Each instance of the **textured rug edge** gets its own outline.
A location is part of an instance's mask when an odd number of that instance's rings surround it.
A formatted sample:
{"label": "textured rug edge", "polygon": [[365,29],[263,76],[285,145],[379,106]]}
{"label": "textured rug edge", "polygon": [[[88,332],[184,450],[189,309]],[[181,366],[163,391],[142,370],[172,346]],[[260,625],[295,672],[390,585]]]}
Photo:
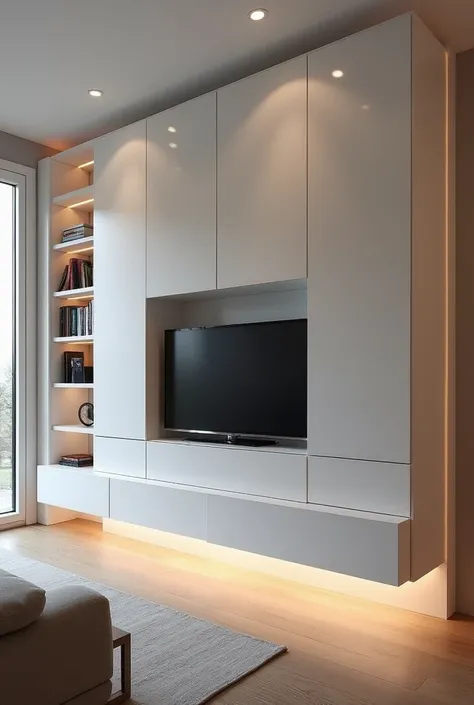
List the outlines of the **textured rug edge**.
{"label": "textured rug edge", "polygon": [[[288,647],[284,646],[275,645],[276,651],[263,661],[250,670],[246,671],[236,678],[222,687],[218,689],[203,700],[200,701],[199,705],[203,705],[220,694],[226,691],[230,688],[246,679],[249,676],[255,673],[269,663],[279,657],[288,652]],[[255,637],[242,632],[237,632],[240,634],[244,634],[249,637],[265,643],[271,644],[274,642],[269,642],[266,640]]]}

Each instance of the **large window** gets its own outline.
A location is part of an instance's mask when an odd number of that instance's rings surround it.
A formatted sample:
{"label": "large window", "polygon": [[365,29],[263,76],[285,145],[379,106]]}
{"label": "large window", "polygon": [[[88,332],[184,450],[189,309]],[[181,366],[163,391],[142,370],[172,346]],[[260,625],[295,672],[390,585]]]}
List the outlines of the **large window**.
{"label": "large window", "polygon": [[16,185],[0,181],[0,328],[0,495],[0,514],[15,512],[17,508],[17,496],[16,489],[17,483],[15,449],[15,427],[16,423],[15,402],[15,277],[16,230],[18,201]]}
{"label": "large window", "polygon": [[31,169],[0,160],[0,528],[35,521],[36,501],[36,275],[35,246],[35,172]]}

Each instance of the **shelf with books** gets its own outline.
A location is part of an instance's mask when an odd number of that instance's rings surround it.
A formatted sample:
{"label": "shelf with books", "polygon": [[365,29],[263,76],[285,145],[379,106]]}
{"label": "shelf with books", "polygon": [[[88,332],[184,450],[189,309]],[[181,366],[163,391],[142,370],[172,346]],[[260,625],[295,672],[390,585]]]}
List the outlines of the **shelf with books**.
{"label": "shelf with books", "polygon": [[94,193],[93,184],[79,189],[63,194],[54,197],[52,201],[53,205],[76,210],[88,213],[93,211]]}
{"label": "shelf with books", "polygon": [[94,287],[84,287],[82,288],[65,290],[61,291],[54,292],[54,297],[58,298],[75,299],[79,299],[92,298],[94,294]]}
{"label": "shelf with books", "polygon": [[52,387],[59,389],[86,389],[90,390],[94,388],[94,383],[54,383]]}
{"label": "shelf with books", "polygon": [[92,435],[94,434],[94,430],[92,426],[86,426],[79,424],[72,424],[70,425],[53,425],[52,428],[53,431],[79,434]]}
{"label": "shelf with books", "polygon": [[54,337],[53,340],[54,343],[79,344],[93,344],[94,339],[92,335],[90,336],[62,336]]}
{"label": "shelf with books", "polygon": [[67,242],[62,242],[53,246],[53,250],[57,252],[73,254],[93,251],[94,247],[94,239],[93,235],[88,237],[85,237],[75,240]]}

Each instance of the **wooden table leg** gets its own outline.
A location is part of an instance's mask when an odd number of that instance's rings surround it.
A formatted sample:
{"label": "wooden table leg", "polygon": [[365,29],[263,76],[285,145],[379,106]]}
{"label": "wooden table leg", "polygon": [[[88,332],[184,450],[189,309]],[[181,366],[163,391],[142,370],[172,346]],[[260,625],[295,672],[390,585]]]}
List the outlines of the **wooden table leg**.
{"label": "wooden table leg", "polygon": [[120,648],[121,689],[118,693],[113,694],[108,702],[109,705],[119,705],[128,701],[131,697],[131,634],[113,626],[113,649]]}

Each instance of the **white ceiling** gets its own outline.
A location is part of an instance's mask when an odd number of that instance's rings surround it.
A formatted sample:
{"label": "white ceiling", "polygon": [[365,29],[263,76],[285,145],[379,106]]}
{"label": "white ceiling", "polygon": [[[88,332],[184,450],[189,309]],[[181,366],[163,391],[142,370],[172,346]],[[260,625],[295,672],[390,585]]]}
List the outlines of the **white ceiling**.
{"label": "white ceiling", "polygon": [[[0,130],[60,148],[83,141],[251,73],[408,10],[415,9],[443,43],[459,52],[474,46],[474,0],[0,0]],[[248,21],[247,11],[262,5],[269,10],[269,17],[261,22]],[[98,87],[105,95],[99,99],[89,98],[87,90]]]}

